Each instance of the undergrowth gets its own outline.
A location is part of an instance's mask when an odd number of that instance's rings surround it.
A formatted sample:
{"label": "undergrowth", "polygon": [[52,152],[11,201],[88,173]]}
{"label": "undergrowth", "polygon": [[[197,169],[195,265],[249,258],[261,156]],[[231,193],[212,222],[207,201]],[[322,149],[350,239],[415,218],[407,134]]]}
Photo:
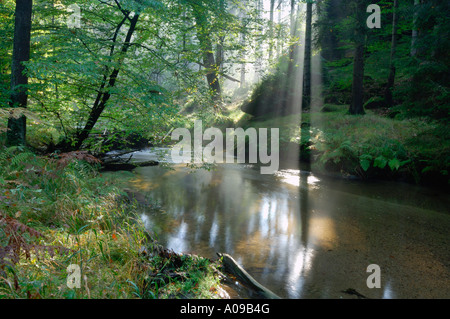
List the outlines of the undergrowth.
{"label": "undergrowth", "polygon": [[[156,244],[150,237],[140,219],[138,205],[125,200],[126,193],[121,190],[131,173],[124,175],[120,180],[108,175],[101,175],[95,167],[97,161],[87,153],[77,152],[48,157],[40,157],[22,147],[10,147],[0,151],[0,298],[175,298],[186,295],[192,298],[218,298],[215,287],[219,284],[212,262],[200,257],[181,256],[160,249],[155,251]],[[67,283],[69,265],[78,265],[81,272],[80,288],[70,288]],[[175,258],[182,259],[182,263],[172,264]],[[171,270],[166,273],[163,268]],[[143,249],[148,253],[143,255]]]}
{"label": "undergrowth", "polygon": [[[450,169],[450,133],[445,125],[441,123],[422,118],[417,118],[398,120],[378,115],[369,110],[365,116],[353,116],[347,114],[347,105],[326,105],[326,112],[315,111],[310,114],[294,115],[275,118],[259,118],[241,123],[243,127],[268,128],[280,128],[280,157],[293,145],[300,145],[297,149],[310,151],[312,155],[312,169],[317,173],[337,172],[344,175],[356,175],[364,179],[372,178],[399,179],[415,183],[436,183],[449,184],[448,174]],[[309,124],[300,126],[300,122]],[[301,154],[297,154],[297,159],[301,158]]]}

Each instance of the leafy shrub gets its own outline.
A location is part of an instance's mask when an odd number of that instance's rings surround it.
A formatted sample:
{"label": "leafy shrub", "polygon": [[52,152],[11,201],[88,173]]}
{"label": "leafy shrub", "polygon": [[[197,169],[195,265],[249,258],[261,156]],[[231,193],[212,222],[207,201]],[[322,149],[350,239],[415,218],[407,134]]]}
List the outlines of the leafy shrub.
{"label": "leafy shrub", "polygon": [[450,119],[450,105],[448,102],[450,99],[450,90],[449,86],[450,80],[449,73],[449,66],[438,62],[423,62],[415,70],[411,78],[407,81],[402,82],[396,89],[396,94],[405,96],[404,102],[395,109],[410,117],[428,117],[446,122]]}

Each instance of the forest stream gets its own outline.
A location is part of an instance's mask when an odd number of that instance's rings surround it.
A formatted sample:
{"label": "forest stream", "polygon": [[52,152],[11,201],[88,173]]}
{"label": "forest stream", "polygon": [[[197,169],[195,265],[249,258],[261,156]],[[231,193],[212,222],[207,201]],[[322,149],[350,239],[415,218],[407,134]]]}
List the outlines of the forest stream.
{"label": "forest stream", "polygon": [[[450,203],[447,194],[433,189],[395,182],[368,182],[321,178],[291,167],[282,168],[275,175],[261,175],[257,167],[240,164],[221,164],[210,170],[189,168],[184,165],[173,166],[173,170],[160,166],[136,168],[131,186],[153,204],[158,204],[160,209],[146,211],[141,215],[147,229],[157,234],[160,243],[176,252],[196,254],[215,259],[217,252],[228,253],[259,282],[283,298],[350,298],[343,290],[352,289],[369,298],[450,298],[450,238],[448,234],[450,227]],[[370,264],[379,265],[381,272],[381,288],[369,289],[366,282],[371,273],[366,271]],[[155,148],[134,153],[134,160],[157,160]]]}

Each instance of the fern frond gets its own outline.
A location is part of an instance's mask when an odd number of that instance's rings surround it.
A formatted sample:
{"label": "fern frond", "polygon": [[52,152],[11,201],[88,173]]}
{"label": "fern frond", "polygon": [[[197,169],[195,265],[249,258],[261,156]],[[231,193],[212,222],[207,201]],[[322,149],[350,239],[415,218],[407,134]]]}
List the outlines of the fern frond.
{"label": "fern frond", "polygon": [[29,259],[33,250],[37,259],[44,256],[44,252],[48,252],[51,257],[53,257],[56,251],[60,253],[67,253],[72,251],[64,246],[56,246],[42,245],[32,242],[23,236],[25,233],[29,234],[31,238],[40,239],[45,239],[45,236],[39,231],[20,222],[16,219],[8,216],[3,216],[0,212],[0,224],[2,231],[9,241],[5,246],[0,247],[0,266],[17,264],[19,262],[21,254],[25,254],[25,258]]}

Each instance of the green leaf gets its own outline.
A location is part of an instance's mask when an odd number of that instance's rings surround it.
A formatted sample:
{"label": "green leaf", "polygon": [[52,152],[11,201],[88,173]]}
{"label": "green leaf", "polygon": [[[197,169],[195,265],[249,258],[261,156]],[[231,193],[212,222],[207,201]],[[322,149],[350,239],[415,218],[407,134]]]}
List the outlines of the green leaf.
{"label": "green leaf", "polygon": [[370,166],[371,161],[370,161],[366,159],[360,159],[360,164],[364,171],[367,171]]}
{"label": "green leaf", "polygon": [[433,169],[433,167],[431,166],[426,166],[426,167],[422,169],[421,173],[424,173]]}
{"label": "green leaf", "polygon": [[411,162],[411,159],[407,159],[409,160],[402,161],[400,162],[400,166],[402,166]]}
{"label": "green leaf", "polygon": [[376,158],[375,157],[374,163],[374,167],[378,167],[382,169],[387,165],[387,160],[384,156],[380,156]]}
{"label": "green leaf", "polygon": [[401,165],[400,161],[396,158],[392,159],[388,162],[388,164],[389,166],[392,171],[397,170],[399,169]]}

